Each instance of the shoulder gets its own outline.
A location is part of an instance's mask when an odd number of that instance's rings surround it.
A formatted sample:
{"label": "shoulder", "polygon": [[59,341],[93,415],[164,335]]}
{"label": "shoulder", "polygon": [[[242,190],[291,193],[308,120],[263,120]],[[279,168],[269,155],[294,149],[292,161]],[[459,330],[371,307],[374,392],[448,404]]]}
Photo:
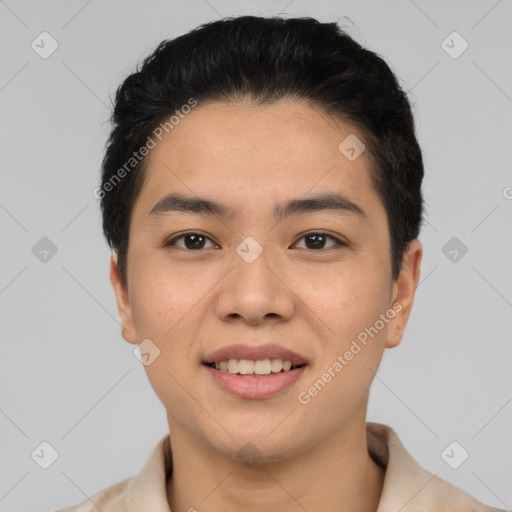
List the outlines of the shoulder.
{"label": "shoulder", "polygon": [[498,509],[484,504],[478,501],[474,497],[422,467],[412,456],[403,445],[396,432],[388,425],[371,422],[367,422],[367,436],[369,452],[376,462],[386,468],[386,472],[381,500],[378,511],[402,510],[402,512],[435,510],[437,512],[504,512],[503,509]]}
{"label": "shoulder", "polygon": [[134,477],[130,477],[96,493],[81,503],[55,511],[56,512],[96,512],[101,509],[104,512],[120,512],[126,510],[127,499],[129,495],[129,490]]}
{"label": "shoulder", "polygon": [[106,512],[137,512],[141,510],[168,511],[166,492],[166,481],[172,470],[172,457],[170,449],[170,437],[167,433],[154,447],[145,464],[139,473],[102,490],[84,500],[80,503],[70,507],[60,509],[55,512]]}

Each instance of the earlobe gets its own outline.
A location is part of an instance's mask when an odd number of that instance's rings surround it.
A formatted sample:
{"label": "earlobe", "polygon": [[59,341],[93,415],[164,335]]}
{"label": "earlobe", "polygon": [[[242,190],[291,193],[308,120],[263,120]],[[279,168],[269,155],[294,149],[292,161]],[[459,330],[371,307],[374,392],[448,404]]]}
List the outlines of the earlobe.
{"label": "earlobe", "polygon": [[393,286],[392,302],[393,308],[397,313],[393,320],[389,322],[386,344],[386,348],[394,348],[401,342],[405,329],[406,325],[412,309],[415,293],[419,281],[421,260],[423,251],[422,244],[416,239],[411,241],[406,252],[400,272]]}
{"label": "earlobe", "polygon": [[123,338],[128,342],[134,344],[138,344],[136,333],[127,287],[123,284],[119,274],[118,265],[118,256],[116,251],[113,251],[110,263],[110,280],[114,291],[121,323],[121,333]]}

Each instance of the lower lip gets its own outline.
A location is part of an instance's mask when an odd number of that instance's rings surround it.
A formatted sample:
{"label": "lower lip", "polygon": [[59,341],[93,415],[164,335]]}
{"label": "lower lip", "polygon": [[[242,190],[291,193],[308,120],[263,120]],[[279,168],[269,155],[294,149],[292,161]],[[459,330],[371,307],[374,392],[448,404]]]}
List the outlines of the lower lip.
{"label": "lower lip", "polygon": [[295,369],[284,372],[277,373],[259,377],[248,376],[244,376],[221,371],[206,365],[203,365],[217,383],[224,389],[235,395],[245,398],[254,399],[266,398],[278,394],[286,388],[290,386],[300,378],[306,367],[305,365]]}

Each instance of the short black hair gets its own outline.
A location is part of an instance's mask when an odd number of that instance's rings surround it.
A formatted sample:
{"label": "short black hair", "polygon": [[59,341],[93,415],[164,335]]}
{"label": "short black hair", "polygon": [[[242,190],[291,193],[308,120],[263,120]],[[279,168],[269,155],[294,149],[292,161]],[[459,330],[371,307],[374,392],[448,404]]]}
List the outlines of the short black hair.
{"label": "short black hair", "polygon": [[380,56],[364,48],[334,22],[322,23],[310,17],[298,18],[241,16],[226,18],[205,24],[179,37],[162,41],[135,72],[127,77],[117,90],[112,115],[112,128],[102,164],[101,185],[98,189],[103,218],[103,230],[110,247],[118,252],[118,266],[121,279],[125,285],[131,210],[142,186],[145,173],[143,151],[160,125],[194,101],[197,105],[216,101],[227,102],[247,100],[259,105],[270,104],[281,99],[295,99],[302,100],[356,126],[361,132],[372,163],[371,174],[372,183],[386,210],[390,236],[390,245],[393,279],[398,276],[409,242],[418,237],[422,220],[424,206],[421,187],[424,172],[421,150],[417,141],[411,107],[407,97],[390,68]]}

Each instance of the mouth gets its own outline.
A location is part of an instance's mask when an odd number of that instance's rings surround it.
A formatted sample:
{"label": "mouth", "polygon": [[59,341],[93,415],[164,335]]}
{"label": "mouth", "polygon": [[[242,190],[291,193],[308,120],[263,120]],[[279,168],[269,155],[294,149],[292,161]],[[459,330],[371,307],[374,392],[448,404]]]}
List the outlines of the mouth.
{"label": "mouth", "polygon": [[248,377],[264,377],[281,373],[289,372],[302,367],[306,366],[306,363],[293,365],[291,361],[278,358],[269,358],[256,360],[244,359],[232,359],[224,359],[218,362],[202,363],[210,368],[215,369],[221,372]]}
{"label": "mouth", "polygon": [[277,345],[252,346],[242,345],[232,345],[215,351],[202,361],[202,365],[221,389],[243,398],[259,399],[273,396],[283,391],[297,381],[307,368],[308,362],[305,358],[296,353]]}

